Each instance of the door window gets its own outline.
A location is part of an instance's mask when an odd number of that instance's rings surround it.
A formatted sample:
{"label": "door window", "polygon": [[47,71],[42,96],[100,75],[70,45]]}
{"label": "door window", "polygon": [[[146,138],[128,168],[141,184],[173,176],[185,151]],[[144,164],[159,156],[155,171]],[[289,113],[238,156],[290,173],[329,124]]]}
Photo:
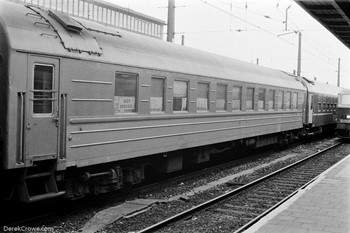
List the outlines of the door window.
{"label": "door window", "polygon": [[41,65],[34,65],[34,73],[33,96],[33,114],[53,114],[53,105],[54,97],[53,99],[54,87],[54,78],[53,74],[54,70],[53,66]]}

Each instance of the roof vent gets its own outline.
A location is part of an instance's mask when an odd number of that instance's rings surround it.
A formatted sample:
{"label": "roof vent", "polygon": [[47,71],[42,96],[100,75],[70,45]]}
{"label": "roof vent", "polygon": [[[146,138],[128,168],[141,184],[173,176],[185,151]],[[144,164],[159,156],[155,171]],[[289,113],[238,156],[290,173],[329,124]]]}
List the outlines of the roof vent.
{"label": "roof vent", "polygon": [[50,10],[49,13],[49,15],[60,23],[66,30],[77,33],[79,34],[82,30],[83,28],[77,23],[73,20],[67,15],[62,13],[56,12],[54,12]]}
{"label": "roof vent", "polygon": [[306,78],[307,77],[302,77],[304,80],[311,84],[315,85],[315,82]]}

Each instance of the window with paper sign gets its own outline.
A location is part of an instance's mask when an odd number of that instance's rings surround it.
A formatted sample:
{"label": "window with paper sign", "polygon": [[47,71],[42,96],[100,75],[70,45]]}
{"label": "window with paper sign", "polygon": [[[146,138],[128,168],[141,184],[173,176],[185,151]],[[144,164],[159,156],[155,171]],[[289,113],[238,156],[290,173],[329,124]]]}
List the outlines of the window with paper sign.
{"label": "window with paper sign", "polygon": [[116,73],[115,84],[114,110],[115,115],[116,114],[125,113],[132,113],[137,111],[137,78],[138,78],[137,74],[121,73]]}

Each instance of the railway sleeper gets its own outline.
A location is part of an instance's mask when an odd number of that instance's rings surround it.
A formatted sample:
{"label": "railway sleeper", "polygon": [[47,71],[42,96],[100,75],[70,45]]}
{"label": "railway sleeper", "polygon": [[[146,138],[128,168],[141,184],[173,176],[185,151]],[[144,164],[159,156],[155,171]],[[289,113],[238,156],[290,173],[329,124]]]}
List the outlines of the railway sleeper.
{"label": "railway sleeper", "polygon": [[292,179],[290,178],[285,178],[281,177],[281,178],[276,179],[276,181],[287,182],[297,182],[297,183],[301,182],[305,182],[305,179],[301,177],[293,177]]}
{"label": "railway sleeper", "polygon": [[299,184],[296,183],[287,181],[280,180],[276,180],[272,182],[274,183],[272,184],[277,185],[281,185],[290,187],[291,186],[293,187]]}
{"label": "railway sleeper", "polygon": [[258,211],[264,211],[267,209],[256,207],[258,206],[248,206],[238,205],[224,204],[225,207],[228,207],[234,209],[246,209]]}
{"label": "railway sleeper", "polygon": [[267,203],[265,204],[277,203],[276,200],[277,199],[267,200],[265,199],[267,198],[257,198],[257,197],[255,198],[251,197],[253,198],[248,198],[247,200],[252,202]]}
{"label": "railway sleeper", "polygon": [[262,196],[264,196],[275,197],[277,193],[276,192],[262,191],[257,191],[257,195],[258,194]]}
{"label": "railway sleeper", "polygon": [[[305,184],[305,180],[303,181],[298,181],[300,182],[296,181],[291,181],[287,184],[293,187],[298,186]],[[282,185],[286,184],[282,181],[283,182],[276,182],[279,184],[284,184]],[[287,182],[289,181],[284,181]]]}
{"label": "railway sleeper", "polygon": [[264,196],[264,195],[266,196],[271,195],[269,196],[283,195],[290,192],[283,190],[277,190],[273,192],[273,191],[258,190],[257,193],[258,194]]}
{"label": "railway sleeper", "polygon": [[269,200],[274,201],[272,200],[277,200],[281,199],[280,197],[273,195],[260,195],[258,193],[256,197],[250,197],[253,199],[259,200],[258,199],[263,201],[264,200]]}
{"label": "railway sleeper", "polygon": [[224,220],[235,221],[239,220],[239,218],[235,216],[224,214],[220,213],[218,214],[214,214],[213,217],[221,221]]}
{"label": "railway sleeper", "polygon": [[214,210],[217,212],[219,212],[233,214],[244,215],[253,216],[255,217],[259,215],[259,214],[251,212],[236,210],[230,209],[218,208]]}

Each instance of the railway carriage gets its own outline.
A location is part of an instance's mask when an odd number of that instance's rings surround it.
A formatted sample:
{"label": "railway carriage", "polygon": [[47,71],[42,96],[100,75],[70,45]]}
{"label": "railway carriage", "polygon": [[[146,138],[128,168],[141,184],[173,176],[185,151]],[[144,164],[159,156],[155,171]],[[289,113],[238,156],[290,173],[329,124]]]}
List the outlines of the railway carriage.
{"label": "railway carriage", "polygon": [[304,116],[304,125],[307,133],[310,135],[321,132],[326,129],[334,130],[336,121],[336,107],[337,105],[338,93],[343,89],[341,88],[312,80],[303,77],[302,79],[304,84],[307,89],[307,99],[306,103],[307,107]]}
{"label": "railway carriage", "polygon": [[344,139],[349,139],[350,137],[350,90],[348,89],[343,89],[340,94],[339,92],[337,111],[337,128],[336,126],[338,136]]}
{"label": "railway carriage", "polygon": [[0,1],[0,138],[1,147],[0,190],[1,197],[9,199],[18,196],[20,201],[31,202],[61,196],[72,199],[79,198],[89,193],[102,193],[139,183],[144,179],[145,167],[150,164],[160,172],[171,172],[181,169],[185,160],[194,163],[201,163],[209,160],[212,153],[223,148],[231,148],[238,144],[257,147],[278,143],[286,143],[301,134],[305,134],[305,125],[310,131],[314,126],[321,127],[324,121],[313,117],[307,117],[311,96],[317,93],[309,94],[306,81],[281,71],[258,66],[120,30],[115,29],[80,19],[74,19],[62,13],[46,11],[34,6],[24,6]]}

